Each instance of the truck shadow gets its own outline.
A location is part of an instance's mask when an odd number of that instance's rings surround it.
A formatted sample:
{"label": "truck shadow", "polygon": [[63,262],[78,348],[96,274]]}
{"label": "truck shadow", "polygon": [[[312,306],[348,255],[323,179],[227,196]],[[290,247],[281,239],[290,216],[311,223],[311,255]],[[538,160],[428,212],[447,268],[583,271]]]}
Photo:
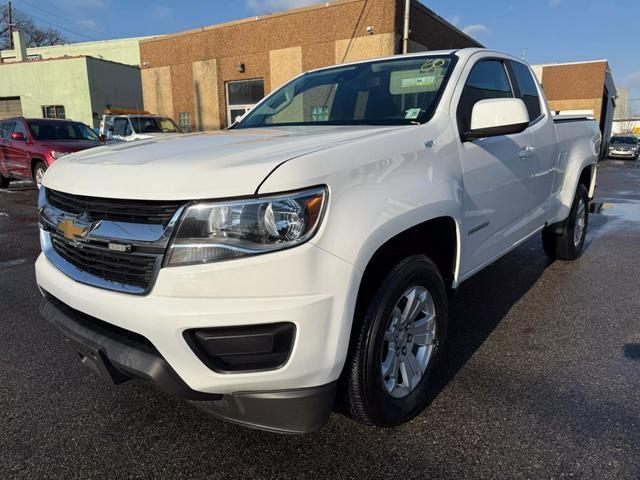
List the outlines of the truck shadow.
{"label": "truck shadow", "polygon": [[[544,253],[540,235],[536,235],[522,245],[462,284],[450,303],[450,316],[447,345],[439,369],[433,375],[432,401],[482,345],[514,306],[539,280],[545,271],[553,262],[548,259]],[[588,234],[585,240],[584,250],[585,255],[593,243],[599,240],[601,232],[605,230],[609,219],[601,215],[591,215]]]}

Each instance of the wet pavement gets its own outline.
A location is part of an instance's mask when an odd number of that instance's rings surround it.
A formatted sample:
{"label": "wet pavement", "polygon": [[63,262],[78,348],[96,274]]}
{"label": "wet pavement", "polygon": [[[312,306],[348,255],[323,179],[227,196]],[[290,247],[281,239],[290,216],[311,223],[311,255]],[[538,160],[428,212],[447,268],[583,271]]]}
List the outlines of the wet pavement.
{"label": "wet pavement", "polygon": [[0,193],[0,464],[0,478],[384,478],[559,478],[640,479],[640,217],[640,170],[627,162],[606,161],[601,166],[585,255],[575,263],[547,261],[538,238],[533,239],[465,283],[452,302],[452,323],[444,367],[435,378],[437,394],[425,412],[409,424],[389,431],[363,427],[334,414],[324,430],[304,437],[291,437],[244,429],[212,418],[180,400],[173,399],[146,384],[132,382],[116,387],[102,383],[77,362],[74,355],[37,313],[39,297],[34,280],[33,263],[39,251],[34,190],[25,184]]}

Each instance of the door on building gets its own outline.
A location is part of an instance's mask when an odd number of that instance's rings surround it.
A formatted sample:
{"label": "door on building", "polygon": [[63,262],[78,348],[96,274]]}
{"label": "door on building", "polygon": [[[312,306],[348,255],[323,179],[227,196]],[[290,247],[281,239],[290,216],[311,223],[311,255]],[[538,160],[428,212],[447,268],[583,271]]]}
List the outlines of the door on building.
{"label": "door on building", "polygon": [[22,110],[20,97],[0,97],[0,119],[22,116]]}
{"label": "door on building", "polygon": [[251,80],[230,81],[225,83],[226,89],[227,121],[227,125],[233,124],[239,116],[243,115],[247,112],[264,97],[264,79],[249,79]]}

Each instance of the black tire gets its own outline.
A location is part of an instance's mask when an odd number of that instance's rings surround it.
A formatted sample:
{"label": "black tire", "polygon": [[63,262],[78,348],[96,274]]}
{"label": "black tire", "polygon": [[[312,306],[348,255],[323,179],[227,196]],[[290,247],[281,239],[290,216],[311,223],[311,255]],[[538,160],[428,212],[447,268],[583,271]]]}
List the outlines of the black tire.
{"label": "black tire", "polygon": [[4,189],[8,187],[10,183],[10,179],[6,177],[4,177],[0,172],[0,188]]}
{"label": "black tire", "polygon": [[40,171],[41,171],[43,176],[47,169],[46,163],[39,161],[34,165],[33,169],[32,174],[33,181],[36,185],[38,189],[42,186],[38,180]]}
{"label": "black tire", "polygon": [[[568,218],[560,224],[552,225],[544,229],[542,234],[543,248],[548,257],[552,260],[563,260],[570,261],[578,259],[583,251],[584,243],[588,227],[589,211],[589,201],[587,189],[583,184],[580,184],[577,189],[570,213]],[[576,240],[576,226],[578,223],[578,211],[582,210],[581,203],[584,209],[583,217],[584,225],[578,238]]]}
{"label": "black tire", "polygon": [[[442,277],[436,265],[425,255],[412,255],[399,262],[388,274],[377,291],[370,300],[363,317],[356,320],[351,347],[343,375],[339,395],[344,403],[343,408],[344,412],[355,420],[365,424],[386,427],[397,426],[411,419],[423,411],[429,402],[430,387],[429,378],[442,353],[445,343],[448,320],[448,308],[446,288]],[[430,357],[420,380],[404,398],[393,398],[385,386],[382,371],[383,354],[386,348],[388,356],[390,344],[385,340],[385,332],[392,322],[391,315],[397,303],[409,289],[416,285],[427,290],[431,296],[435,310],[435,334]],[[406,330],[404,334],[406,339],[411,340],[410,330]],[[407,348],[413,350],[413,344],[408,344]]]}

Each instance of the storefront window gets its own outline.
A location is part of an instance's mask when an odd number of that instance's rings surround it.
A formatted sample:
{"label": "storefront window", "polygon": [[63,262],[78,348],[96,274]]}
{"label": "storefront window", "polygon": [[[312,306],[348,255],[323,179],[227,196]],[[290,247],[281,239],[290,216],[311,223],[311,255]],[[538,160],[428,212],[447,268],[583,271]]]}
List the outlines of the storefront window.
{"label": "storefront window", "polygon": [[244,115],[247,112],[264,97],[264,79],[250,79],[252,80],[231,81],[226,83],[227,123],[230,125],[235,122],[238,116]]}

